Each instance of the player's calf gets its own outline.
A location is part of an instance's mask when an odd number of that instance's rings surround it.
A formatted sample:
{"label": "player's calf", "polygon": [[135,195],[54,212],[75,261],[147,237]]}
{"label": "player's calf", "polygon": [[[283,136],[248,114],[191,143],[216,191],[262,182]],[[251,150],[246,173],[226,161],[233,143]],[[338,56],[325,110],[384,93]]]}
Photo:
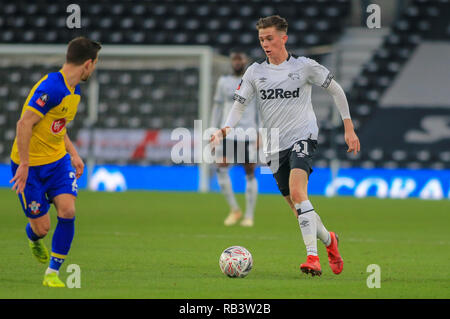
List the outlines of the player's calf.
{"label": "player's calf", "polygon": [[69,252],[74,235],[75,229],[75,218],[64,218],[57,216],[58,223],[55,229],[52,240],[52,249],[49,267],[47,270],[47,273],[58,272],[61,266]]}
{"label": "player's calf", "polygon": [[28,238],[32,241],[36,241],[45,237],[48,233],[50,228],[50,224],[48,223],[44,223],[28,222],[25,229]]}
{"label": "player's calf", "polygon": [[44,263],[44,264],[49,262],[49,254],[47,249],[44,244],[40,239],[44,237],[48,232],[48,228],[44,227],[38,231],[34,231],[30,223],[28,223],[25,229],[27,236],[29,240],[29,246],[32,253],[40,263]]}
{"label": "player's calf", "polygon": [[68,254],[74,237],[75,229],[75,195],[63,193],[54,197],[53,200],[57,210],[57,218],[58,222],[52,237],[52,248],[49,266],[46,272],[48,274],[53,273],[57,273]]}
{"label": "player's calf", "polygon": [[48,213],[45,213],[45,214],[39,217],[28,218],[29,222],[26,227],[26,233],[29,239],[33,241],[43,238],[47,235],[50,229],[50,217]]}
{"label": "player's calf", "polygon": [[301,203],[308,200],[307,194],[305,192],[298,190],[291,190],[290,193],[290,197],[291,201],[295,204],[297,203]]}

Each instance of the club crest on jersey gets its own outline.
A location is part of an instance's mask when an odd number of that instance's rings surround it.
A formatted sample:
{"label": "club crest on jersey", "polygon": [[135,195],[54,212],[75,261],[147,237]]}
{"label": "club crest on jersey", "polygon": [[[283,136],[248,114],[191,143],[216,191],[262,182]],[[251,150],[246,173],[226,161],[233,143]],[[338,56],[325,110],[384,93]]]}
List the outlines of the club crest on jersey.
{"label": "club crest on jersey", "polygon": [[289,72],[288,77],[293,80],[298,80],[300,79],[300,75],[297,73],[290,73]]}
{"label": "club crest on jersey", "polygon": [[28,205],[32,214],[36,215],[40,213],[40,210],[39,209],[41,205],[35,201],[33,201]]}
{"label": "club crest on jersey", "polygon": [[65,118],[61,118],[63,119],[59,119],[52,122],[51,129],[54,134],[56,134],[62,131],[64,128],[66,124],[66,120]]}
{"label": "club crest on jersey", "polygon": [[36,105],[37,103],[40,107],[44,107],[47,102],[49,98],[48,94],[45,93],[43,94],[36,100]]}

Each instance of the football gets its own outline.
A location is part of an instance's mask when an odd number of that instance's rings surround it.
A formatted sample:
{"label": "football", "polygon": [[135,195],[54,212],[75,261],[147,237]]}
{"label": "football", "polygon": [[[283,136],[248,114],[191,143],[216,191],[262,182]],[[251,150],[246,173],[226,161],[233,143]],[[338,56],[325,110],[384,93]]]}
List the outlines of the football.
{"label": "football", "polygon": [[251,253],[245,248],[241,246],[232,246],[224,250],[221,255],[219,261],[220,268],[223,273],[229,277],[236,278],[242,278],[247,276],[251,270],[253,265],[253,261]]}

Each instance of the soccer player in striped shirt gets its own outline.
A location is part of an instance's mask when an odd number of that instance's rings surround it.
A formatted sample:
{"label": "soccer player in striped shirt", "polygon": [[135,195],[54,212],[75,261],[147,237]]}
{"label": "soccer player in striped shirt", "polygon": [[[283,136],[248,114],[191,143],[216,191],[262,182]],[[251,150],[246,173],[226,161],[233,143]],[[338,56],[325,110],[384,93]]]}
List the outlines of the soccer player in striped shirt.
{"label": "soccer player in striped shirt", "polygon": [[317,237],[323,242],[327,250],[330,267],[335,274],[340,274],[343,269],[343,260],[338,250],[338,237],[335,232],[328,231],[325,227],[308,198],[307,188],[309,177],[312,172],[312,158],[317,147],[318,127],[311,101],[311,85],[321,86],[331,94],[343,120],[345,132],[345,141],[348,146],[347,152],[360,152],[360,143],[353,126],[345,94],[328,69],[311,59],[290,54],[286,49],[288,22],[280,16],[271,16],[260,19],[256,25],[260,44],[266,55],[266,59],[254,63],[246,70],[239,89],[235,91],[235,101],[224,127],[211,137],[211,144],[216,145],[237,124],[249,100],[256,96],[264,128],[271,133],[274,129],[278,131],[278,138],[269,134],[263,136],[265,154],[280,191],[298,219],[299,226],[306,248],[307,260],[299,266],[303,273],[321,276],[322,272],[317,250]]}

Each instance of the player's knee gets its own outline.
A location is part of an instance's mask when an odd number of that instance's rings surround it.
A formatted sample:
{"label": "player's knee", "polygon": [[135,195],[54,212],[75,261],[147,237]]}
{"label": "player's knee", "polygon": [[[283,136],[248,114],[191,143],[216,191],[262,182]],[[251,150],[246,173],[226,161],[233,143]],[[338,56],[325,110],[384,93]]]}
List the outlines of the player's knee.
{"label": "player's knee", "polygon": [[75,213],[76,213],[75,207],[65,207],[58,210],[58,216],[62,218],[71,219],[75,217]]}

